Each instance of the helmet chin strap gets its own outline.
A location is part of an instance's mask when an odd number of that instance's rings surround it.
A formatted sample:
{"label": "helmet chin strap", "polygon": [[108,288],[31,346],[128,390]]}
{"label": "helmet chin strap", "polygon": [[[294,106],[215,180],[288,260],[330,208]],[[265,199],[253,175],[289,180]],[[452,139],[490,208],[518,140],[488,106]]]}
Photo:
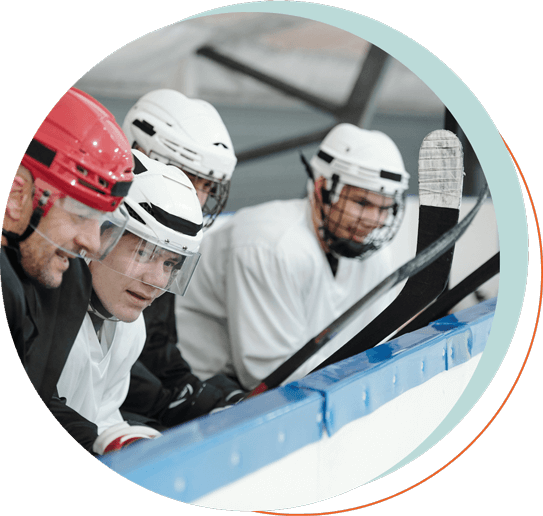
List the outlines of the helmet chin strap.
{"label": "helmet chin strap", "polygon": [[104,325],[105,321],[119,322],[119,320],[107,311],[101,302],[93,288],[87,311],[90,318],[99,343],[105,355],[107,353],[112,342],[111,341],[112,336],[110,331],[108,339],[108,334],[104,335]]}
{"label": "helmet chin strap", "polygon": [[324,240],[330,252],[339,257],[354,258],[358,258],[369,252],[373,252],[377,250],[377,246],[372,243],[367,244],[355,242],[349,239],[340,238],[333,234],[328,229],[323,227],[322,229],[324,233]]}
{"label": "helmet chin strap", "polygon": [[23,234],[19,234],[9,231],[2,229],[2,234],[7,240],[8,246],[15,249],[19,249],[19,243],[27,239],[35,230],[29,225]]}
{"label": "helmet chin strap", "polygon": [[[117,322],[121,320],[116,317],[107,311],[100,299],[93,288],[91,294],[87,311],[90,313],[91,317],[94,316],[102,321],[107,320]],[[95,328],[96,330],[96,323]],[[94,323],[94,317],[93,320]]]}

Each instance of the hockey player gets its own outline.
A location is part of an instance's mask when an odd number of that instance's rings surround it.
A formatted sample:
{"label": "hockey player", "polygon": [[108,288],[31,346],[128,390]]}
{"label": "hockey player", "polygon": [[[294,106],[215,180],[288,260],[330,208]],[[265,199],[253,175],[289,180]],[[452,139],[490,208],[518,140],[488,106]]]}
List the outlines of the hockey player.
{"label": "hockey player", "polygon": [[166,292],[179,295],[184,294],[199,258],[198,250],[202,236],[202,213],[195,190],[190,181],[179,171],[149,158],[137,151],[133,151],[137,174],[124,204],[130,214],[127,227],[118,244],[103,261],[90,263],[93,289],[87,313],[58,382],[58,391],[69,406],[97,426],[97,434],[87,436],[84,441],[94,439],[92,452],[99,454],[106,453],[117,446],[116,439],[120,433],[125,441],[141,437],[157,437],[158,431],[146,426],[130,426],[123,419],[119,410],[128,390],[131,368],[139,356],[145,341],[145,326],[141,311]]}
{"label": "hockey player", "polygon": [[[14,179],[5,211],[2,234],[1,270],[3,295],[8,323],[18,354],[35,389],[55,416],[72,435],[92,425],[66,406],[57,396],[56,384],[85,314],[91,290],[91,276],[82,256],[98,260],[104,259],[120,237],[129,217],[121,203],[131,184],[133,161],[128,141],[111,114],[93,98],[73,87],[58,102],[41,125],[27,149]],[[107,235],[100,236],[100,226],[108,226]]]}
{"label": "hockey player", "polygon": [[[183,324],[183,333],[179,335],[179,348],[196,375],[203,380],[220,372],[237,378],[244,388],[251,389],[391,272],[391,256],[382,247],[394,237],[401,222],[409,176],[405,169],[399,150],[389,137],[380,132],[364,130],[349,124],[340,124],[331,130],[310,163],[305,163],[311,179],[308,198],[271,202],[240,210],[226,223],[208,235],[202,244],[202,261],[193,281],[191,292],[177,304],[178,324]],[[392,295],[383,297],[362,313],[358,321],[359,327],[368,323],[392,300]],[[312,369],[297,372],[298,378]]]}
{"label": "hockey player", "polygon": [[[210,227],[226,204],[232,174],[237,161],[229,134],[219,114],[212,105],[202,100],[189,98],[177,91],[162,89],[145,94],[129,111],[123,123],[123,128],[133,148],[139,149],[151,158],[174,166],[185,173],[195,186],[204,216],[204,230]],[[218,375],[204,384],[195,377],[176,346],[177,336],[175,321],[174,296],[167,293],[144,311],[147,334],[147,340],[140,358],[133,368],[130,390],[123,408],[125,415],[134,419],[143,416],[146,422],[150,418],[157,420],[153,424],[159,428],[173,426],[239,400],[243,395],[239,385],[223,375]]]}

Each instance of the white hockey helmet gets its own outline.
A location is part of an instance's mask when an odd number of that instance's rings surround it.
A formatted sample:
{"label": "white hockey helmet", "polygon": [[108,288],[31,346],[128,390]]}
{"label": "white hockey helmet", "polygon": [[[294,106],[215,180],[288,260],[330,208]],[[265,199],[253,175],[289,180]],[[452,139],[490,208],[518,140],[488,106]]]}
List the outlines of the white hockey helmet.
{"label": "white hockey helmet", "polygon": [[213,182],[206,202],[202,208],[205,219],[205,227],[209,227],[225,206],[228,196],[231,178],[237,162],[230,136],[217,110],[208,102],[198,99],[191,99],[177,91],[169,89],[159,89],[146,94],[137,101],[127,114],[123,123],[123,130],[133,148],[137,145],[145,154],[153,159],[178,167],[186,173]]}
{"label": "white hockey helmet", "polygon": [[[405,193],[408,187],[409,175],[406,170],[399,150],[391,138],[382,132],[366,130],[350,124],[342,123],[333,128],[323,140],[318,150],[309,163],[304,161],[311,179],[315,180],[321,176],[326,179],[326,186],[321,189],[323,205],[331,205],[338,202],[345,186],[355,187],[370,193],[355,200],[359,205],[375,206],[379,210],[378,223],[372,222],[376,227],[362,239],[359,228],[364,225],[369,226],[368,219],[370,211],[360,212],[357,221],[353,221],[349,216],[335,213],[331,216],[332,211],[321,208],[322,220],[321,234],[324,242],[332,253],[351,258],[366,258],[385,245],[396,235],[403,217]],[[374,205],[377,198],[378,206]]]}
{"label": "white hockey helmet", "polygon": [[354,186],[392,197],[404,193],[407,189],[410,176],[405,169],[402,157],[398,148],[389,136],[379,131],[366,130],[350,124],[342,123],[333,128],[323,140],[316,155],[311,159],[310,163],[317,176],[321,175],[330,181],[334,174],[338,175],[342,183]]}
{"label": "white hockey helmet", "polygon": [[[117,272],[143,282],[158,289],[157,296],[165,290],[180,295],[184,295],[200,257],[199,248],[203,233],[202,211],[193,185],[183,173],[176,169],[149,158],[137,150],[133,150],[135,179],[124,204],[130,217],[123,236],[118,244],[118,250],[101,263]],[[156,262],[162,263],[159,271],[154,277],[158,278],[155,283],[142,279],[142,268]],[[125,253],[123,261],[116,260],[115,254]],[[130,244],[125,244],[127,233],[131,234]]]}

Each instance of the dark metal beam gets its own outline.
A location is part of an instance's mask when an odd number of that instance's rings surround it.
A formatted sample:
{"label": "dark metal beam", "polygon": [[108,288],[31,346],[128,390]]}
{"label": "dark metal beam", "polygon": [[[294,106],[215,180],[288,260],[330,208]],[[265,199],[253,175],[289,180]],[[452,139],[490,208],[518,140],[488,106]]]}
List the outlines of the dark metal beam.
{"label": "dark metal beam", "polygon": [[[219,52],[213,46],[204,46],[198,49],[196,54],[207,58],[229,69],[253,78],[287,95],[298,99],[315,108],[333,115],[336,119],[336,123],[348,122],[358,125],[369,107],[389,55],[378,47],[372,45],[362,62],[360,72],[354,84],[346,104],[334,104],[274,77],[270,76]],[[321,130],[248,150],[238,154],[238,163],[289,150],[306,145],[320,142],[334,125]]]}
{"label": "dark metal beam", "polygon": [[237,71],[273,88],[287,95],[298,99],[316,108],[329,113],[334,114],[341,106],[329,102],[321,98],[311,94],[301,89],[253,68],[219,52],[211,46],[203,46],[196,51],[196,54],[207,58],[231,70]]}
{"label": "dark metal beam", "polygon": [[358,125],[363,116],[368,109],[389,55],[377,46],[372,45],[362,64],[359,75],[353,86],[350,96],[346,103],[338,110],[337,115],[339,121]]}
{"label": "dark metal beam", "polygon": [[300,136],[266,145],[237,153],[236,154],[238,162],[239,163],[259,158],[311,144],[321,142],[335,124],[322,130],[321,130]]}

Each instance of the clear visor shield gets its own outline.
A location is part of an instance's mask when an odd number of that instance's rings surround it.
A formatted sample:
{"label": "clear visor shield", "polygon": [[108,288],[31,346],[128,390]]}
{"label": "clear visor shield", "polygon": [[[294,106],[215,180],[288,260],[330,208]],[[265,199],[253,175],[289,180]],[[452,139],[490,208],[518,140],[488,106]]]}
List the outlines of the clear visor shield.
{"label": "clear visor shield", "polygon": [[403,197],[399,195],[392,197],[349,185],[343,185],[339,183],[336,187],[335,192],[330,192],[330,204],[323,204],[322,213],[323,217],[322,224],[325,239],[331,250],[343,256],[350,257],[366,257],[373,252],[381,248],[395,236],[399,228],[403,212]]}
{"label": "clear visor shield", "polygon": [[30,224],[34,231],[47,241],[57,247],[71,258],[80,257],[99,261],[103,260],[116,244],[123,233],[129,218],[128,213],[122,204],[114,212],[103,212],[90,207],[70,197],[64,197],[56,200],[47,213],[41,217],[37,225],[31,219]]}
{"label": "clear visor shield", "polygon": [[[165,292],[170,292],[177,295],[184,296],[200,257],[200,253],[193,253],[170,246],[163,246],[145,240],[129,232],[125,232],[113,251],[100,264],[123,276],[127,281],[127,289],[132,295],[141,297],[145,301],[151,301]],[[130,283],[133,279],[134,283]]]}

